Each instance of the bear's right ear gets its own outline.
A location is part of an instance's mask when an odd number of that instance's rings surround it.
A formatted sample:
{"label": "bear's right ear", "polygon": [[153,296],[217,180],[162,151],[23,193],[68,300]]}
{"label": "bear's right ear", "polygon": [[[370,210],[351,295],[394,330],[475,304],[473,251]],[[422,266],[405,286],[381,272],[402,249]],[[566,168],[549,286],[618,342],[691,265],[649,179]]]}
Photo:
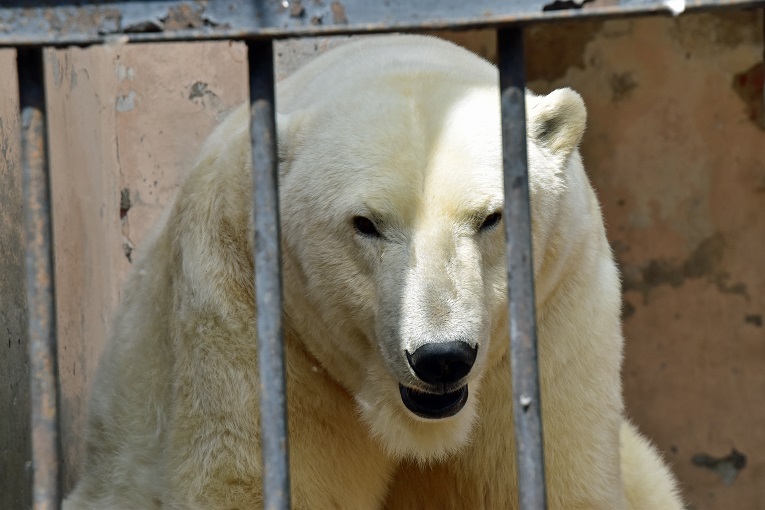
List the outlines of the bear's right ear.
{"label": "bear's right ear", "polygon": [[551,150],[553,154],[564,160],[574,151],[580,142],[586,126],[586,109],[581,96],[571,89],[566,88],[556,90],[545,96],[529,96],[527,104],[529,105],[528,118],[529,137],[535,140],[538,144]]}

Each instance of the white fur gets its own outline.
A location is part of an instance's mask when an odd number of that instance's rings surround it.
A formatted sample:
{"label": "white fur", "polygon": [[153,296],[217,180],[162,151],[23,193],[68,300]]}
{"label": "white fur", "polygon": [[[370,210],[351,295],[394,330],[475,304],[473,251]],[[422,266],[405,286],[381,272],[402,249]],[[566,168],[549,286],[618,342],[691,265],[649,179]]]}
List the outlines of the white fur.
{"label": "white fur", "polygon": [[[464,50],[434,38],[400,36],[362,40],[325,54],[279,85],[277,92],[283,236],[283,275],[293,496],[294,508],[516,508],[516,485],[509,373],[503,226],[479,230],[484,218],[502,209],[503,199],[497,72],[493,66]],[[66,508],[197,509],[262,508],[253,284],[248,111],[242,107],[214,132],[169,214],[133,271],[92,393],[86,472]],[[528,95],[530,188],[549,503],[552,509],[682,509],[672,478],[652,448],[623,420],[620,374],[622,344],[619,279],[605,235],[599,207],[577,151],[587,117],[580,97],[568,89],[545,96]],[[402,403],[398,384],[421,388],[404,355],[427,343],[457,339],[478,347],[478,357],[467,379],[470,394],[466,407],[450,419],[428,420],[414,416]],[[363,236],[354,230],[354,216],[373,218],[381,237]]]}

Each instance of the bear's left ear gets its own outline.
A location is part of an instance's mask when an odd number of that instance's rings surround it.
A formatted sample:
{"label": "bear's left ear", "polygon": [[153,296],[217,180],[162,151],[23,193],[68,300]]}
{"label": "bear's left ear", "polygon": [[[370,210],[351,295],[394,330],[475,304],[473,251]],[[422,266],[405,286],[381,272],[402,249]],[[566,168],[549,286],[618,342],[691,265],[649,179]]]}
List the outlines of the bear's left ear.
{"label": "bear's left ear", "polygon": [[586,126],[586,110],[582,97],[570,88],[557,89],[546,96],[530,96],[528,102],[528,130],[529,138],[534,140],[540,145],[547,148],[562,159],[566,159],[576,148],[580,142]]}

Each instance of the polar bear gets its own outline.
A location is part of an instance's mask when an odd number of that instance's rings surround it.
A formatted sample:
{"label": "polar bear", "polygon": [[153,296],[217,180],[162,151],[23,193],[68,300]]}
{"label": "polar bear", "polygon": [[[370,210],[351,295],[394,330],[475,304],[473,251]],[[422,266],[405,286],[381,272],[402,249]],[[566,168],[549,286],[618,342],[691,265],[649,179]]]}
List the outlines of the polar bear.
{"label": "polar bear", "polygon": [[[286,359],[293,508],[302,509],[513,509],[517,501],[508,343],[498,71],[486,61],[448,42],[419,35],[364,38],[321,56],[277,86]],[[199,160],[132,271],[93,388],[87,433],[87,456],[84,476],[67,502],[67,509],[262,509],[255,304],[253,286],[250,151],[247,107],[234,112],[210,137]],[[564,88],[545,96],[527,95],[529,166],[543,420],[549,508],[564,510],[678,510],[683,508],[672,476],[656,452],[624,418],[620,381],[622,349],[619,278],[606,237],[598,202],[585,174],[577,147],[585,127],[585,107],[577,93]]]}

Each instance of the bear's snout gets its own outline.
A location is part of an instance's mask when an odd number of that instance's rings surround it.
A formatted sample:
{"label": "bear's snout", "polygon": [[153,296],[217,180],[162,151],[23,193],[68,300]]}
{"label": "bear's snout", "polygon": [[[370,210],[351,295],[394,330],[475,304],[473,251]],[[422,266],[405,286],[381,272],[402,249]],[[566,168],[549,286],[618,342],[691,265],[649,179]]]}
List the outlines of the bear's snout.
{"label": "bear's snout", "polygon": [[448,386],[458,382],[469,373],[476,359],[478,348],[463,341],[447,341],[449,342],[427,343],[419,347],[412,353],[406,352],[407,359],[412,369],[419,379],[429,384],[441,386]]}

